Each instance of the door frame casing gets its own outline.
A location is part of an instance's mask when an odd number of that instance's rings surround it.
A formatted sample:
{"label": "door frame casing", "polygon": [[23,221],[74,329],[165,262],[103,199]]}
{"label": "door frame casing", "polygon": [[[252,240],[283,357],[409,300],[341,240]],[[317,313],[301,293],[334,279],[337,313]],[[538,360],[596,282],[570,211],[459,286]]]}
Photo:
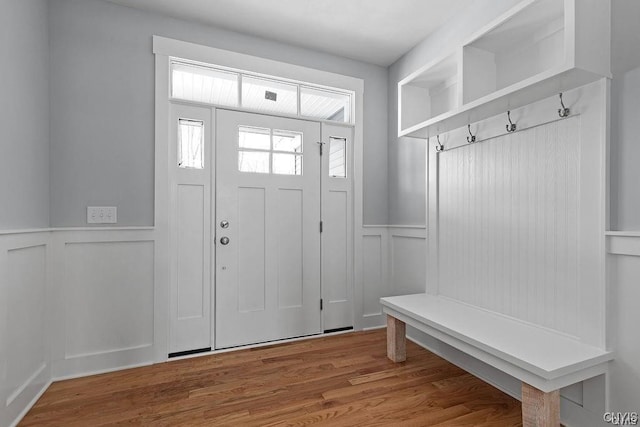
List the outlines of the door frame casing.
{"label": "door frame casing", "polygon": [[[353,224],[352,237],[353,245],[352,260],[359,259],[355,256],[361,249],[360,239],[356,239],[356,235],[363,225],[363,109],[364,81],[361,79],[226,50],[176,40],[153,35],[153,52],[155,56],[155,120],[154,225],[157,237],[155,250],[154,283],[154,332],[155,362],[166,361],[169,347],[169,311],[170,303],[169,296],[170,230],[169,213],[170,209],[169,186],[169,146],[170,102],[177,102],[170,97],[170,65],[172,57],[206,63],[325,86],[353,91],[355,125],[327,121],[329,123],[353,128],[354,181],[353,186]],[[353,314],[355,331],[362,329],[363,294],[356,266],[351,272]],[[234,110],[252,112],[241,108],[231,108]],[[212,297],[212,307],[216,306]],[[211,123],[215,127],[215,121]],[[211,253],[215,253],[213,247]]]}

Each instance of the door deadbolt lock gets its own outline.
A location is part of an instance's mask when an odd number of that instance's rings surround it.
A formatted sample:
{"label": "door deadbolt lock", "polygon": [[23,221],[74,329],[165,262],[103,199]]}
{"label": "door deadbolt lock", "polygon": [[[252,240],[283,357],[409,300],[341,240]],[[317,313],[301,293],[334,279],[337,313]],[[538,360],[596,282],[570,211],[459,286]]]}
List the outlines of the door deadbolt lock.
{"label": "door deadbolt lock", "polygon": [[224,229],[227,229],[229,226],[229,221],[225,220],[222,220],[220,223],[220,227]]}
{"label": "door deadbolt lock", "polygon": [[229,242],[229,238],[225,236],[220,239],[220,243],[223,245],[227,245]]}

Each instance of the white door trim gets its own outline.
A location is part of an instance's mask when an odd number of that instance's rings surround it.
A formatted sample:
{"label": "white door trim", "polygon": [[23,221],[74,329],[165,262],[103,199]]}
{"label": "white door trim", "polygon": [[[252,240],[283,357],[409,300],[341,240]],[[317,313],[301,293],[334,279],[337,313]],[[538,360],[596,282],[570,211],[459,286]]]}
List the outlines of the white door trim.
{"label": "white door trim", "polygon": [[[355,108],[354,147],[354,171],[353,206],[354,220],[353,237],[354,247],[353,260],[359,259],[354,255],[361,252],[361,239],[355,238],[361,233],[363,222],[363,112],[364,81],[360,79],[273,60],[157,36],[153,36],[153,51],[155,59],[155,203],[154,224],[157,234],[155,263],[154,306],[154,326],[155,362],[167,361],[169,345],[169,237],[169,154],[170,59],[174,57],[244,70],[251,72],[279,76],[284,78],[353,91]],[[363,294],[358,278],[360,269],[356,266],[353,273],[353,309],[355,322],[354,329],[361,329]]]}

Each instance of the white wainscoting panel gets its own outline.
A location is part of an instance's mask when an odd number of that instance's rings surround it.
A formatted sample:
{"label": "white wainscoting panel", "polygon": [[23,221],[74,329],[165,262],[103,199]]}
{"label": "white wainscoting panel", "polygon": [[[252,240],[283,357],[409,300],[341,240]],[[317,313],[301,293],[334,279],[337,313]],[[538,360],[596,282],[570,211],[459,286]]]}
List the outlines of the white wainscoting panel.
{"label": "white wainscoting panel", "polygon": [[377,234],[370,234],[363,236],[363,250],[362,259],[364,283],[363,292],[363,298],[364,304],[363,317],[367,318],[373,316],[377,316],[381,315],[381,310],[379,298],[388,293],[388,289],[387,269],[384,262],[386,254],[386,247],[387,240],[384,232]]}
{"label": "white wainscoting panel", "polygon": [[55,237],[58,259],[56,272],[56,312],[58,340],[53,348],[53,361],[54,377],[70,377],[151,363],[153,359],[154,333],[154,244],[152,231],[81,231],[57,233]]}
{"label": "white wainscoting panel", "polygon": [[10,405],[25,387],[29,384],[32,377],[39,375],[47,366],[46,335],[46,309],[45,305],[46,291],[46,244],[35,246],[11,249],[8,253],[9,278],[8,283],[8,298],[11,303],[6,307],[5,318],[5,325],[16,325],[8,328],[7,369],[7,377],[8,383],[13,390],[6,403]]}
{"label": "white wainscoting panel", "polygon": [[424,228],[406,228],[390,227],[389,232],[390,239],[389,243],[390,247],[390,272],[394,295],[400,295],[420,293],[425,292],[426,274],[426,264],[425,260],[427,251],[426,237]]}
{"label": "white wainscoting panel", "polygon": [[359,266],[361,273],[357,272],[357,277],[362,277],[362,284],[360,284],[362,305],[362,327],[366,329],[384,326],[386,322],[379,299],[388,296],[425,292],[426,271],[425,262],[427,249],[425,228],[420,226],[392,226],[365,226],[360,237],[362,251],[360,255]]}
{"label": "white wainscoting panel", "polygon": [[609,328],[611,332],[611,346],[616,353],[615,359],[611,362],[609,386],[610,390],[610,410],[623,412],[640,410],[640,340],[638,336],[638,327],[640,323],[640,235],[608,236],[609,249],[610,295],[610,303]]}
{"label": "white wainscoting panel", "polygon": [[8,426],[17,421],[48,386],[51,378],[49,343],[50,331],[49,312],[47,304],[48,284],[47,270],[48,260],[48,232],[0,235],[0,426]]}
{"label": "white wainscoting panel", "polygon": [[0,427],[16,425],[53,380],[85,375],[152,363],[154,358],[154,229],[149,227],[133,228],[53,229],[0,232]]}
{"label": "white wainscoting panel", "polygon": [[153,320],[151,303],[153,299],[153,244],[149,242],[91,242],[87,243],[66,243],[66,279],[64,283],[66,324],[66,336],[65,359],[152,345]]}

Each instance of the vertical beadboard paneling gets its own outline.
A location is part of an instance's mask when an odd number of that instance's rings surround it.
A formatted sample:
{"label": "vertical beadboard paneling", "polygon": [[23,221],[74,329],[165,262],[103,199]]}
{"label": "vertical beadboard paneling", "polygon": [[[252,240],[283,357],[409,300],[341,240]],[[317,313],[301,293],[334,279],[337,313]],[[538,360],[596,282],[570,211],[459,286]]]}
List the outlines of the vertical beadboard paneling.
{"label": "vertical beadboard paneling", "polygon": [[512,135],[502,135],[479,144],[463,146],[440,154],[440,238],[439,243],[441,262],[439,286],[441,294],[494,311],[574,335],[578,334],[578,278],[577,274],[579,249],[578,230],[580,219],[579,181],[580,159],[580,117],[573,117],[520,131]]}
{"label": "vertical beadboard paneling", "polygon": [[[580,234],[580,230],[570,219],[580,216],[580,198],[578,192],[571,189],[580,187],[580,145],[577,150],[568,150],[566,167],[567,167],[566,205],[567,213],[566,223],[567,241],[566,251],[568,255],[565,280],[564,295],[563,300],[568,307],[566,312],[562,313],[565,317],[563,323],[567,325],[569,330],[578,330],[580,321],[579,304],[581,299],[578,295],[592,291],[586,285],[582,290],[579,281],[579,274]],[[562,129],[561,137],[575,141],[580,133],[575,130]],[[592,230],[600,235],[603,230]]]}

